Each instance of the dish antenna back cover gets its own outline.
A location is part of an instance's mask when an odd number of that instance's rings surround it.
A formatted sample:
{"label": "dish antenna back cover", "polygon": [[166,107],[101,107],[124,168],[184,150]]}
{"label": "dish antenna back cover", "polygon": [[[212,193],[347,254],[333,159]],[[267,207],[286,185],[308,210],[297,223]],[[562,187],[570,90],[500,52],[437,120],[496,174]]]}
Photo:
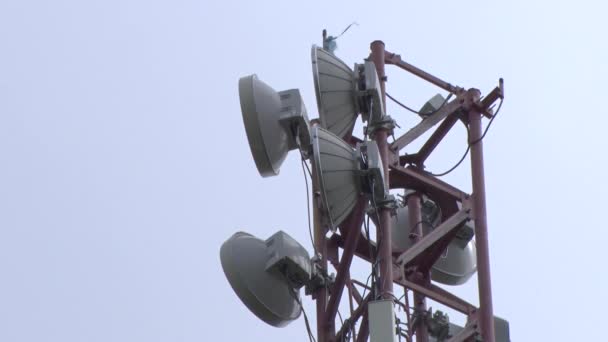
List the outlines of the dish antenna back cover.
{"label": "dish antenna back cover", "polygon": [[312,137],[314,165],[319,178],[324,223],[333,231],[344,220],[353,209],[361,191],[359,159],[354,149],[341,138],[318,126],[313,126],[312,131]]}
{"label": "dish antenna back cover", "polygon": [[278,232],[265,241],[243,232],[237,232],[223,244],[220,250],[221,263],[225,274],[232,288],[247,308],[259,318],[270,325],[277,327],[285,326],[300,316],[301,308],[298,290],[311,276],[310,272],[311,268],[307,251],[287,234],[283,232]]}
{"label": "dish antenna back cover", "polygon": [[[469,241],[464,246],[455,239],[449,244],[444,254],[434,263],[431,272],[431,276],[432,280],[448,285],[461,285],[468,281],[476,271],[476,248],[474,239]],[[397,209],[397,215],[393,217],[392,234],[393,248],[399,251],[404,251],[412,246],[412,242],[409,238],[411,228],[409,222],[409,212],[407,207],[401,207]],[[435,215],[428,211],[439,210],[436,206],[429,206],[427,201],[422,207],[423,211],[422,214],[424,222],[422,223],[424,233],[427,234],[440,223],[440,215]]]}
{"label": "dish antenna back cover", "polygon": [[264,177],[273,176],[279,173],[280,167],[289,151],[296,148],[308,148],[310,132],[309,131],[307,113],[298,89],[294,89],[278,92],[258,79],[255,74],[239,79],[239,91],[242,114],[245,127],[251,151],[258,171]]}

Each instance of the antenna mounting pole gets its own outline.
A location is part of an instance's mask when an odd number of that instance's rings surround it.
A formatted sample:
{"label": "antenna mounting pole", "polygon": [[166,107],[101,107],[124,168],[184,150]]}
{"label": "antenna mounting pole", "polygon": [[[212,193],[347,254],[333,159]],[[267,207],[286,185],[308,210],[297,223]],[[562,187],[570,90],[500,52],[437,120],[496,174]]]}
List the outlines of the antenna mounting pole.
{"label": "antenna mounting pole", "polygon": [[[393,274],[391,223],[391,210],[388,208],[380,208],[379,213],[379,224],[377,229],[377,233],[379,244],[378,249],[378,253],[380,273],[379,279],[380,287],[380,295],[385,299],[393,299]],[[381,41],[377,40],[371,43],[371,58],[375,65],[380,83],[382,99],[385,109],[386,107],[385,82],[386,82],[385,69],[385,44]],[[389,167],[390,163],[389,154],[390,153],[387,139],[390,133],[387,128],[381,127],[375,131],[375,140],[378,146],[384,170],[384,179],[389,181]]]}

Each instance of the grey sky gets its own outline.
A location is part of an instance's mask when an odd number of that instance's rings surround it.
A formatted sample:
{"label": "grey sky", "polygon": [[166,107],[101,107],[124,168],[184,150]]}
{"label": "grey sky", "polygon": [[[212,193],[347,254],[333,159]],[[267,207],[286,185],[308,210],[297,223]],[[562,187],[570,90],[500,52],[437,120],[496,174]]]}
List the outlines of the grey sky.
{"label": "grey sky", "polygon": [[[372,39],[384,39],[387,49],[401,54],[406,60],[453,83],[487,92],[504,76],[507,99],[485,142],[488,203],[495,312],[510,321],[513,341],[601,340],[604,312],[608,304],[604,220],[607,158],[605,93],[608,76],[607,5],[599,1],[534,1],[387,2],[384,9],[370,2],[160,1],[4,1],[0,2],[0,342],[33,341],[304,341],[306,337],[302,318],[283,329],[272,328],[257,320],[240,302],[224,278],[219,261],[219,247],[234,231],[245,230],[264,239],[281,228],[309,247],[303,177],[296,153],[286,159],[279,177],[260,179],[248,149],[238,101],[237,78],[254,73],[276,89],[301,88],[310,117],[317,117],[310,64],[310,45],[319,42],[323,27],[336,34],[353,21],[360,23],[339,40],[337,54],[350,65],[366,56]],[[416,108],[438,91],[420,80],[391,68],[387,90]],[[441,172],[454,164],[465,148],[462,128],[447,138],[427,167]],[[467,163],[444,179],[469,192]],[[388,112],[406,130],[417,118],[391,105]],[[475,302],[476,280],[454,291]],[[312,300],[305,298],[305,306],[313,317]],[[358,263],[359,275],[368,271]]]}

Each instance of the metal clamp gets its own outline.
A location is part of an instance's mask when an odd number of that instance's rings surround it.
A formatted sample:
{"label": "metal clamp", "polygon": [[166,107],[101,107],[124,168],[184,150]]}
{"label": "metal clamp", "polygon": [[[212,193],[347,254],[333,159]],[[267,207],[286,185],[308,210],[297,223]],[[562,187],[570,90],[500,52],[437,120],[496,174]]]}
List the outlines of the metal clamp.
{"label": "metal clamp", "polygon": [[[397,200],[394,195],[387,194],[383,200],[376,200],[375,204],[377,208],[382,209],[389,209],[391,212],[391,216],[397,215],[396,214],[396,212],[399,207],[399,204]],[[368,215],[372,216],[371,215],[376,213],[376,209],[372,206],[370,206],[367,210]]]}
{"label": "metal clamp", "polygon": [[320,255],[317,255],[311,258],[312,270],[312,275],[310,281],[305,284],[305,295],[311,295],[316,292],[320,288],[329,288],[335,281],[335,274],[327,274],[326,270],[322,268],[320,263],[321,259]]}
{"label": "metal clamp", "polygon": [[389,131],[389,135],[393,135],[393,131],[396,126],[396,122],[389,115],[385,115],[382,119],[374,121],[369,123],[366,129],[367,134],[373,139],[377,130],[383,129]]}

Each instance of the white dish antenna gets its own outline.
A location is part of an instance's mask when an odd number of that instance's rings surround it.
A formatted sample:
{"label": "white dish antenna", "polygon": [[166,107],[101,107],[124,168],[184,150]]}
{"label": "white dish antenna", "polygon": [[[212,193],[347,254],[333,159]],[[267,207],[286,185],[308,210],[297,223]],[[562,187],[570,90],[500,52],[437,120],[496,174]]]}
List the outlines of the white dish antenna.
{"label": "white dish antenna", "polygon": [[251,151],[257,168],[260,174],[265,177],[278,175],[281,166],[288,152],[294,149],[301,148],[307,151],[310,143],[310,135],[309,124],[306,110],[298,89],[294,89],[278,92],[258,79],[255,74],[239,79],[239,92],[242,115]]}
{"label": "white dish antenna", "polygon": [[312,272],[312,266],[308,253],[299,243],[286,233],[280,231],[264,241],[244,232],[237,232],[223,244],[220,250],[221,263],[225,274],[231,286],[237,295],[250,311],[267,324],[277,327],[285,326],[299,317],[302,310],[299,289],[311,280]]}
{"label": "white dish antenna", "polygon": [[313,46],[311,54],[314,84],[321,125],[336,135],[342,138],[352,133],[358,114],[362,114],[364,121],[371,119],[371,121],[380,120],[385,116],[384,106],[381,97],[380,82],[373,62],[367,61],[362,64],[355,64],[354,71],[341,60],[331,53],[317,46]]}
{"label": "white dish antenna", "polygon": [[387,187],[383,175],[382,166],[377,145],[372,141],[366,141],[355,149],[343,140],[329,131],[319,126],[313,126],[312,131],[312,150],[316,172],[319,178],[319,183],[324,224],[331,230],[335,230],[344,220],[353,209],[360,195],[366,193],[375,196],[376,201],[383,201],[388,194]]}

